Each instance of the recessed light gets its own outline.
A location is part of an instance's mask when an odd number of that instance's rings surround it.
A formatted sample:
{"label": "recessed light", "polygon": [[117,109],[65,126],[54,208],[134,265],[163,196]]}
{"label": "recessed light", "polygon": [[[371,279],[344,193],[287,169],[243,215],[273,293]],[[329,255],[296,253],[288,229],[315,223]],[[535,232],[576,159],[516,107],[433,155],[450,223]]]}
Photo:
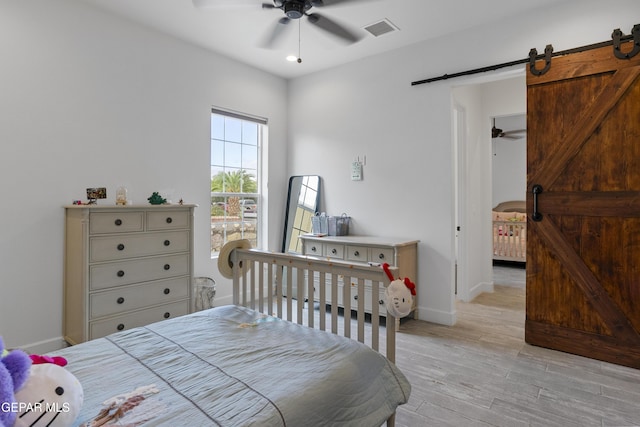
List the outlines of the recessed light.
{"label": "recessed light", "polygon": [[290,62],[293,62],[297,61],[298,57],[295,55],[290,55],[286,57],[286,60]]}

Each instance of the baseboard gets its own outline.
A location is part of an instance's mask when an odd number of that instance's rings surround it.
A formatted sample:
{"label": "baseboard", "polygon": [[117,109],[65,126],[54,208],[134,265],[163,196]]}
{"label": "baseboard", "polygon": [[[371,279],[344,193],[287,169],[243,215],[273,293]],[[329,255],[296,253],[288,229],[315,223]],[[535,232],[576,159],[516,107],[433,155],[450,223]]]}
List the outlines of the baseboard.
{"label": "baseboard", "polygon": [[28,344],[18,347],[29,354],[37,354],[42,355],[55,353],[55,352],[68,346],[62,337],[59,337]]}
{"label": "baseboard", "polygon": [[430,308],[422,307],[418,307],[418,316],[420,320],[443,325],[448,326],[452,326],[457,322],[455,308],[453,312],[447,312]]}
{"label": "baseboard", "polygon": [[485,292],[490,293],[494,293],[494,286],[493,282],[480,282],[472,287],[469,291],[469,297],[468,301],[472,301],[480,294]]}

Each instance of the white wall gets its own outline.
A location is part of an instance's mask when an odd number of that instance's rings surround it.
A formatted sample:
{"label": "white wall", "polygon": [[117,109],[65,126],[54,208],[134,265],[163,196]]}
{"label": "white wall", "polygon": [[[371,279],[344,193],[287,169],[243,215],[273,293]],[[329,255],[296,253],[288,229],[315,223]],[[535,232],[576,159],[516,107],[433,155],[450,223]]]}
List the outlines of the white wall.
{"label": "white wall", "polygon": [[[209,189],[200,186],[208,180],[209,106],[215,105],[270,118],[268,194],[269,249],[279,249],[287,176],[295,174],[317,174],[323,176],[325,205],[328,213],[348,212],[353,218],[352,233],[420,238],[419,306],[421,319],[451,324],[456,320],[452,295],[454,249],[451,126],[452,86],[476,82],[470,77],[411,87],[412,81],[525,57],[532,46],[541,51],[551,42],[557,51],[608,39],[614,27],[629,33],[640,14],[640,1],[618,0],[615,8],[598,0],[573,0],[516,18],[380,55],[295,80],[287,84],[283,80],[144,29],[71,0],[0,0],[0,168],[2,212],[0,267],[0,332],[10,346],[46,347],[62,335],[62,281],[63,205],[82,197],[87,186],[106,186],[112,195],[117,185],[128,184],[133,199],[143,202],[153,190],[173,189],[174,198],[209,206]],[[195,274],[216,277],[219,299],[231,293],[227,283],[217,276],[217,268],[209,258],[208,208],[196,212]],[[355,157],[367,155],[363,182],[349,181],[349,164]],[[476,205],[479,212],[488,212],[490,202],[470,194],[469,206]]]}
{"label": "white wall", "polygon": [[492,196],[493,194],[492,207],[502,202],[513,200],[525,200],[526,196],[526,138],[524,137],[516,139],[495,138],[492,142],[493,155],[492,160]]}
{"label": "white wall", "polygon": [[269,118],[268,216],[275,224],[269,228],[268,248],[279,249],[281,238],[281,221],[287,189],[286,152],[287,84],[284,80],[129,23],[73,0],[0,0],[0,20],[0,173],[2,209],[0,268],[0,333],[8,346],[28,346],[44,350],[59,345],[62,333],[63,207],[74,199],[85,199],[86,187],[107,186],[109,199],[100,203],[113,204],[116,187],[125,183],[134,202],[144,203],[152,191],[173,191],[173,199],[201,205],[196,211],[195,274],[216,278],[220,295],[231,293],[226,281],[219,279],[215,263],[210,259],[209,174],[210,107],[214,105]]}
{"label": "white wall", "polygon": [[[366,59],[291,81],[289,103],[290,111],[289,157],[291,173],[317,173],[324,178],[326,209],[328,213],[348,212],[353,218],[353,233],[419,238],[419,314],[422,319],[450,324],[455,322],[454,300],[452,296],[454,247],[453,177],[451,135],[451,87],[477,81],[478,76],[455,79],[411,87],[410,82],[527,57],[530,49],[535,47],[541,53],[549,43],[558,51],[609,39],[613,29],[620,28],[628,34],[640,15],[640,2],[630,0],[616,1],[616,8],[597,0],[577,0],[564,2],[554,7],[548,6],[528,14]],[[470,213],[477,212],[489,221],[491,198],[484,194],[468,195]],[[349,178],[349,163],[358,155],[367,157],[363,182],[352,182]],[[480,175],[490,193],[490,148],[484,155],[486,172]],[[485,132],[489,136],[491,125],[487,120]]]}

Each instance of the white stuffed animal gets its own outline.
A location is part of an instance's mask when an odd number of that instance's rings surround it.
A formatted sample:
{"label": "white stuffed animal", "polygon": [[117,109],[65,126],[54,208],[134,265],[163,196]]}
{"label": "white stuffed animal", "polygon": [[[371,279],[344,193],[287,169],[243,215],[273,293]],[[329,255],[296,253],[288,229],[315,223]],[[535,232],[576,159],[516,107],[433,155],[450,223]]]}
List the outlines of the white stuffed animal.
{"label": "white stuffed animal", "polygon": [[82,385],[73,374],[64,368],[66,362],[65,358],[31,355],[32,364],[29,376],[24,384],[15,395],[19,411],[17,415],[14,427],[40,426],[61,427],[71,427],[79,414],[82,406],[84,397]]}
{"label": "white stuffed animal", "polygon": [[385,302],[388,313],[397,318],[401,318],[406,316],[412,311],[413,305],[413,296],[416,294],[415,289],[415,284],[407,278],[403,280],[394,278],[389,269],[389,264],[385,262],[382,266],[388,277],[391,282],[385,290]]}

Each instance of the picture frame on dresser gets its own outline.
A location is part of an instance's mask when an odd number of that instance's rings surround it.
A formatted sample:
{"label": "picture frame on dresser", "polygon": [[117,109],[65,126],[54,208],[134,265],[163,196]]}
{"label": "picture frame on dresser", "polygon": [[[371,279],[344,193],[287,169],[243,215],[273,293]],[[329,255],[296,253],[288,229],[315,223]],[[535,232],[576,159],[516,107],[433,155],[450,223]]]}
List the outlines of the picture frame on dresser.
{"label": "picture frame on dresser", "polygon": [[72,345],[101,337],[116,332],[183,315],[192,312],[193,254],[193,230],[195,205],[184,204],[180,205],[137,205],[118,206],[78,205],[65,206],[64,297],[64,339]]}

